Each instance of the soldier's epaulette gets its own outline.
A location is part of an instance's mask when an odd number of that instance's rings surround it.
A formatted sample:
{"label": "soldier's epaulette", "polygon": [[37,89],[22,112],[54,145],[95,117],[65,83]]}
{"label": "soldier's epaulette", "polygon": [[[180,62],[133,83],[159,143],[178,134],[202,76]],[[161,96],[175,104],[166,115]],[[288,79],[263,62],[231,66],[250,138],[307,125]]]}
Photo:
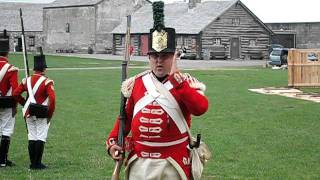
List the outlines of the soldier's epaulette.
{"label": "soldier's epaulette", "polygon": [[8,72],[18,71],[20,69],[16,68],[18,67],[12,66],[8,69]]}
{"label": "soldier's epaulette", "polygon": [[206,85],[203,83],[199,81],[194,77],[187,73],[183,73],[183,75],[185,79],[189,84],[190,87],[195,89],[198,90],[199,90],[204,93],[206,89]]}
{"label": "soldier's epaulette", "polygon": [[47,78],[45,82],[45,86],[46,86],[50,83],[52,83],[52,85],[54,85],[54,81],[48,78]]}
{"label": "soldier's epaulette", "polygon": [[131,95],[134,85],[136,79],[150,72],[150,70],[147,70],[143,72],[129,78],[124,81],[121,86],[121,91],[124,96],[124,97],[129,98]]}

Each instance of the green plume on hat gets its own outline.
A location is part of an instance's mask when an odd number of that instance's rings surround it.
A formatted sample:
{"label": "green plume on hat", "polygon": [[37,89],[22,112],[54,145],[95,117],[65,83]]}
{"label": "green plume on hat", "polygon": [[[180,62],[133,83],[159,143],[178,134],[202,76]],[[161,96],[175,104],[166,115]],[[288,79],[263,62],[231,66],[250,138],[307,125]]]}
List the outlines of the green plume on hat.
{"label": "green plume on hat", "polygon": [[160,1],[155,1],[157,2],[153,2],[152,7],[153,5],[153,14],[154,24],[154,28],[158,30],[159,31],[160,31],[165,27],[164,24],[164,2]]}

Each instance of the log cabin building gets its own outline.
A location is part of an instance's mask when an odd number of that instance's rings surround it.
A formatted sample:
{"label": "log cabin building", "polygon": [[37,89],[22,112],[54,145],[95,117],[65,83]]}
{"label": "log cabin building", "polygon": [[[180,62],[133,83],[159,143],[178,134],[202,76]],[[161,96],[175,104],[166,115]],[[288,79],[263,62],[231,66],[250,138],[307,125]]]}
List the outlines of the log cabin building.
{"label": "log cabin building", "polygon": [[[190,0],[188,3],[184,2],[166,4],[164,9],[165,17],[165,26],[176,28],[176,40],[177,48],[186,48],[188,56],[198,59],[263,59],[268,57],[268,52],[272,31],[256,16],[239,0],[211,1],[202,2],[199,0]],[[148,4],[138,10],[132,15],[131,36],[131,43],[134,47],[134,51],[135,55],[147,55],[148,49],[148,34],[150,29],[153,25],[152,6]],[[123,53],[125,45],[126,22],[124,19],[121,24],[112,31],[113,35],[113,54],[119,55]]]}

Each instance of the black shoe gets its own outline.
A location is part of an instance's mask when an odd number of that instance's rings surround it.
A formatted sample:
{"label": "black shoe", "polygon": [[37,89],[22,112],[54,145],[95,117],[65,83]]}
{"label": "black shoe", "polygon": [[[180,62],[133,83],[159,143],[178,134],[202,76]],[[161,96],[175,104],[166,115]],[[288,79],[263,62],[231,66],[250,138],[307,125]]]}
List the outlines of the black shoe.
{"label": "black shoe", "polygon": [[12,167],[15,166],[15,163],[9,160],[6,161],[6,166]]}
{"label": "black shoe", "polygon": [[31,165],[29,165],[29,169],[34,170],[42,170],[47,168],[47,166],[41,163],[42,164],[36,165],[29,164]]}
{"label": "black shoe", "polygon": [[48,168],[47,167],[47,166],[41,163],[41,164],[38,165],[37,168],[38,169],[40,170]]}
{"label": "black shoe", "polygon": [[35,170],[36,169],[37,169],[35,165],[31,164],[29,165],[29,169]]}

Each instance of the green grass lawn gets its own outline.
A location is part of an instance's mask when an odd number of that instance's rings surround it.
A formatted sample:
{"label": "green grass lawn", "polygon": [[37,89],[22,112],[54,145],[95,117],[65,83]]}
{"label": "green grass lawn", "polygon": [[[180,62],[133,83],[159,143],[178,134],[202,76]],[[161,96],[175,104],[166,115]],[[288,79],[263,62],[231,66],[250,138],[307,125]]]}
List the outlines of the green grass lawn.
{"label": "green grass lawn", "polygon": [[[104,60],[92,59],[83,58],[71,57],[65,58],[67,57],[57,56],[46,56],[46,62],[48,67],[51,68],[66,68],[64,67],[73,68],[96,67],[112,67],[116,66],[120,67],[121,63],[121,61]],[[17,67],[22,68],[24,68],[24,63],[22,55],[18,54],[10,54],[9,57],[9,61]],[[28,59],[29,69],[33,69],[33,56],[29,54]],[[147,64],[143,62],[133,62],[129,65],[134,66],[146,66]]]}
{"label": "green grass lawn", "polygon": [[[273,87],[282,87],[287,85],[287,71],[274,71],[270,69],[251,68],[247,70],[222,70],[190,71],[188,72],[207,84],[207,95],[210,102],[209,111],[203,116],[193,118],[193,134],[201,133],[204,141],[214,150],[214,159],[207,164],[204,171],[204,179],[320,179],[320,173],[320,104],[273,95],[265,95],[249,92],[248,88]],[[57,108],[50,129],[44,155],[44,161],[50,168],[44,171],[28,171],[29,160],[27,148],[27,136],[24,122],[21,116],[21,110],[16,118],[16,126],[10,151],[10,158],[17,163],[17,167],[0,169],[0,179],[109,179],[115,163],[106,155],[104,142],[119,111],[120,87],[120,69],[109,70],[101,69],[102,70],[56,71],[48,71],[48,76],[55,80],[55,87],[57,99]],[[107,61],[57,57],[49,56],[47,62],[49,67],[97,67],[91,63],[101,63],[99,67],[120,66],[120,61]],[[21,57],[14,55],[11,62],[16,63]],[[130,69],[130,74],[137,74],[141,69]]]}

